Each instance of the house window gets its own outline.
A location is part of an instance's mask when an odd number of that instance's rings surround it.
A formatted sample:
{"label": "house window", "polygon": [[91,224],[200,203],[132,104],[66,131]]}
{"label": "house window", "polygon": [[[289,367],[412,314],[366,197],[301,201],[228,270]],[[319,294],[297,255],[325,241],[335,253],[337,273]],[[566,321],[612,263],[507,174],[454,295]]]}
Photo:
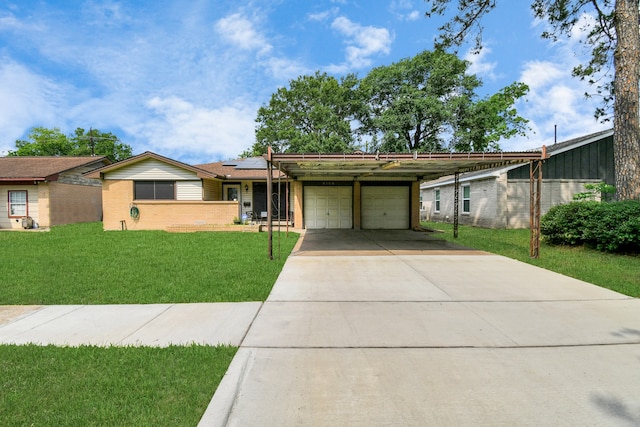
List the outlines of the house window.
{"label": "house window", "polygon": [[462,194],[463,208],[462,213],[470,213],[470,186],[467,185],[462,187]]}
{"label": "house window", "polygon": [[8,191],[8,203],[9,217],[20,217],[27,216],[28,212],[28,207],[27,190],[21,190],[19,191]]}
{"label": "house window", "polygon": [[134,198],[137,200],[175,200],[175,181],[134,181]]}
{"label": "house window", "polygon": [[440,193],[440,189],[436,189],[435,192],[435,212],[440,212],[440,197],[441,197]]}

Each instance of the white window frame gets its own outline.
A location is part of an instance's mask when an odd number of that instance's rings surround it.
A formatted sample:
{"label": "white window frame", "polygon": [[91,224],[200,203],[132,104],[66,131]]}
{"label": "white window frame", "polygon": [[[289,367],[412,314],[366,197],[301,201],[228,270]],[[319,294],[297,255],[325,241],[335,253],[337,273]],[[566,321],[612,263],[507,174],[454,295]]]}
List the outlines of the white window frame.
{"label": "white window frame", "polygon": [[439,213],[441,209],[441,191],[439,188],[434,190],[434,211],[435,213]]}
{"label": "white window frame", "polygon": [[[29,211],[28,206],[28,190],[8,190],[8,216],[11,218],[20,218],[28,215]],[[24,201],[16,201],[12,200],[12,194],[16,193],[24,193]],[[19,211],[24,213],[15,213],[14,207],[23,207],[23,211],[22,209]]]}
{"label": "white window frame", "polygon": [[[471,192],[470,185],[467,184],[462,186],[462,213],[465,214],[470,214],[471,194]],[[465,194],[465,190],[468,190],[468,194],[466,196]]]}

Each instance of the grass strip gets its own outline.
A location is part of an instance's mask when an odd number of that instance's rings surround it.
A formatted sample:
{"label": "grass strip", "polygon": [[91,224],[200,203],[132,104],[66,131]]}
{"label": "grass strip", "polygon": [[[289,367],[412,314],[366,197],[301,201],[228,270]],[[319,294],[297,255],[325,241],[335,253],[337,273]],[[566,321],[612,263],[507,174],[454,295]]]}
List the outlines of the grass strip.
{"label": "grass strip", "polygon": [[274,233],[274,260],[268,260],[267,233],[217,232],[183,233],[169,233],[162,231],[102,231],[102,223],[87,223],[53,227],[49,232],[0,232],[0,305],[23,304],[47,305],[56,304],[116,304],[261,301],[266,299],[298,237],[297,233]]}
{"label": "grass strip", "polygon": [[541,242],[539,259],[531,259],[529,255],[529,245],[530,231],[526,229],[490,229],[460,225],[458,239],[453,238],[453,224],[425,222],[421,224],[428,228],[445,231],[442,235],[446,240],[468,247],[501,255],[534,265],[603,287],[633,297],[640,297],[640,256],[631,256],[606,253],[582,247],[554,246]]}
{"label": "grass strip", "polygon": [[148,426],[168,425],[175,426],[195,426],[202,416],[237,349],[229,346],[198,346],[157,348],[153,347],[63,347],[30,345],[22,346],[7,345],[0,347],[0,417],[4,426],[70,426],[125,425]]}

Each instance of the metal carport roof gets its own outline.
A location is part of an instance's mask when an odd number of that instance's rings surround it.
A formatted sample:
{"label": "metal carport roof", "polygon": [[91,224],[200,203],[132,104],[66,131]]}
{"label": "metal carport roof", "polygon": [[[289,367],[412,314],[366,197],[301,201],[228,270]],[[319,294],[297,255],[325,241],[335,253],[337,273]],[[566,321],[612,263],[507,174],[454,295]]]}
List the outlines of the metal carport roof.
{"label": "metal carport roof", "polygon": [[546,155],[544,148],[540,151],[513,152],[461,153],[388,153],[383,154],[365,153],[335,154],[305,154],[271,153],[271,160],[274,166],[287,174],[290,178],[299,179],[318,177],[350,177],[355,179],[371,177],[408,178],[422,180],[430,180],[457,173],[467,172],[524,163],[544,159]]}

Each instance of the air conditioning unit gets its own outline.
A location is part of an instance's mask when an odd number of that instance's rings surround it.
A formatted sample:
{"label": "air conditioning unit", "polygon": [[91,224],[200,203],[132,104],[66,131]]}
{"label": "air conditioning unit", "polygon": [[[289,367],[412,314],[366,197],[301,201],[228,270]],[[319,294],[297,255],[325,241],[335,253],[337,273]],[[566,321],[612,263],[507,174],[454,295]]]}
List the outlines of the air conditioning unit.
{"label": "air conditioning unit", "polygon": [[33,228],[33,224],[34,224],[32,217],[26,216],[24,217],[22,217],[22,228],[25,229],[29,229]]}

